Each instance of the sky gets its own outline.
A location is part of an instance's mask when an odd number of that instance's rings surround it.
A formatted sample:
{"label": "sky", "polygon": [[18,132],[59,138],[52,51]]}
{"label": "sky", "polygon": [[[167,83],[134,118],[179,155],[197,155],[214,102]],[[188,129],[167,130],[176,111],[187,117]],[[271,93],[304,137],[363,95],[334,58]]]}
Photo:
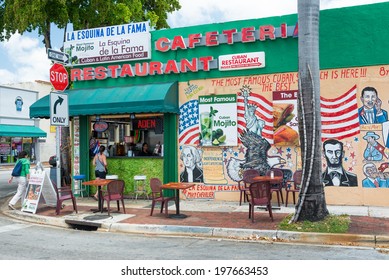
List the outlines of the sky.
{"label": "sky", "polygon": [[[182,8],[178,11],[168,15],[168,24],[173,28],[213,23],[217,23],[238,20],[277,16],[297,13],[297,0],[239,0],[239,6],[235,0],[179,0]],[[15,34],[6,42],[0,42],[0,85],[4,85],[22,82],[27,82],[38,80],[49,81],[49,70],[52,62],[48,59],[41,37],[35,32],[33,33]],[[320,10],[335,8],[368,4],[383,2],[388,2],[381,0],[320,0]],[[52,31],[52,44],[53,48],[58,50],[62,45],[63,35],[63,31],[54,27]]]}

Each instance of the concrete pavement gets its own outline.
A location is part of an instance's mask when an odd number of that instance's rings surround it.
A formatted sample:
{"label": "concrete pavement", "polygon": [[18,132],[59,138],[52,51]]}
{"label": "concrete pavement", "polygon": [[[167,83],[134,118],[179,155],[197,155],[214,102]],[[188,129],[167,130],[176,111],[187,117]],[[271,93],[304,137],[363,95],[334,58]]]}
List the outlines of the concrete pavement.
{"label": "concrete pavement", "polygon": [[[164,214],[159,213],[159,204],[154,211],[154,215],[150,216],[151,200],[135,199],[125,199],[126,213],[116,211],[116,202],[113,206],[113,212],[109,217],[107,213],[92,213],[91,208],[96,208],[97,202],[91,198],[77,198],[78,214],[74,213],[70,202],[66,201],[60,215],[56,216],[54,207],[43,206],[39,208],[36,214],[27,213],[16,210],[8,210],[7,203],[3,203],[2,210],[5,215],[23,221],[60,227],[84,229],[96,229],[101,231],[146,234],[192,236],[196,237],[219,238],[274,242],[287,242],[321,244],[360,246],[373,247],[382,250],[389,250],[389,208],[383,207],[357,206],[336,206],[328,205],[328,209],[331,214],[345,214],[350,215],[351,223],[349,232],[345,234],[332,234],[282,231],[278,229],[278,224],[289,214],[294,212],[295,208],[291,206],[273,210],[274,222],[270,220],[268,213],[262,209],[256,209],[254,224],[248,217],[248,203],[240,206],[238,202],[233,202],[202,200],[181,200],[180,211],[188,216],[184,219],[178,219],[166,218]],[[175,213],[175,207],[173,203],[169,208],[169,213]]]}

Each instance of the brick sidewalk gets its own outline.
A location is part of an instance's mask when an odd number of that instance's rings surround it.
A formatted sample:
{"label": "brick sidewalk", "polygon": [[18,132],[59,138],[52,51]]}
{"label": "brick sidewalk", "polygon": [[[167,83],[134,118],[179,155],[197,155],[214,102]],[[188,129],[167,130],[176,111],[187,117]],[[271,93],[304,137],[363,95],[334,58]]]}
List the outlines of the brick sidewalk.
{"label": "brick sidewalk", "polygon": [[[164,213],[159,214],[159,205],[154,211],[153,216],[150,216],[150,208],[146,206],[142,208],[133,208],[126,206],[126,213],[136,215],[119,223],[136,224],[165,225],[190,226],[215,227],[224,228],[270,230],[278,230],[278,224],[289,214],[285,213],[273,213],[274,222],[272,222],[267,212],[259,210],[255,214],[255,221],[253,224],[248,217],[248,212],[220,212],[198,211],[181,211],[188,216],[184,219],[176,219],[166,218]],[[358,216],[350,215],[351,223],[348,233],[354,234],[371,235],[389,235],[389,218],[383,218],[363,216]],[[49,207],[38,209],[37,214],[39,215],[55,217],[55,208]],[[71,204],[67,204],[61,211],[59,217],[65,216],[74,213]],[[78,205],[79,213],[89,213],[91,208],[96,208],[89,205]],[[174,213],[175,209],[169,209],[169,213]]]}

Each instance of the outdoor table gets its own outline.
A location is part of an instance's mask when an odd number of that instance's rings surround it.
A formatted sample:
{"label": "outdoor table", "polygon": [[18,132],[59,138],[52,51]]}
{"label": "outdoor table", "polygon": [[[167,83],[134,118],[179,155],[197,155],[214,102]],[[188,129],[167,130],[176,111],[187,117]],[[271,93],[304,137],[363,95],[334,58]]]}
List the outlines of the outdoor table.
{"label": "outdoor table", "polygon": [[254,179],[252,180],[261,182],[264,181],[268,181],[272,184],[282,183],[283,179],[283,177],[281,176],[272,176],[274,177],[268,176],[256,176],[252,178]]}
{"label": "outdoor table", "polygon": [[181,214],[180,211],[179,203],[180,203],[179,195],[180,195],[179,191],[185,189],[191,188],[192,187],[196,185],[193,183],[187,183],[169,182],[171,183],[164,184],[160,187],[163,189],[167,189],[176,190],[176,194],[175,198],[176,202],[176,214],[173,214],[169,215],[169,217],[174,218],[184,218],[188,217],[184,214]]}
{"label": "outdoor table", "polygon": [[101,187],[104,186],[108,185],[111,182],[115,180],[107,179],[94,179],[96,180],[87,181],[82,183],[83,185],[96,186],[98,189],[98,209],[92,209],[92,210],[94,213],[99,212],[103,212],[102,205],[102,200]]}

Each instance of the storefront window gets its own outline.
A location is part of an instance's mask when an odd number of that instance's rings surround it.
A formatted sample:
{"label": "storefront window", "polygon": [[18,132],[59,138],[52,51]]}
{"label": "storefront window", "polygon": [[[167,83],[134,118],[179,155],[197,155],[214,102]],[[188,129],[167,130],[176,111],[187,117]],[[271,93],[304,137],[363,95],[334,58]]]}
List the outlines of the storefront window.
{"label": "storefront window", "polygon": [[0,137],[0,163],[15,163],[18,158],[19,153],[24,150],[29,154],[31,161],[35,160],[35,152],[33,139],[30,137]]}
{"label": "storefront window", "polygon": [[145,142],[147,144],[146,155],[153,156],[163,156],[163,114],[135,114],[137,115],[117,116],[100,116],[91,118],[91,130],[92,142],[97,144],[92,148],[91,146],[92,154],[96,152],[96,145],[104,145],[107,150],[108,156],[115,157],[122,157],[143,156],[146,154],[141,152]]}

